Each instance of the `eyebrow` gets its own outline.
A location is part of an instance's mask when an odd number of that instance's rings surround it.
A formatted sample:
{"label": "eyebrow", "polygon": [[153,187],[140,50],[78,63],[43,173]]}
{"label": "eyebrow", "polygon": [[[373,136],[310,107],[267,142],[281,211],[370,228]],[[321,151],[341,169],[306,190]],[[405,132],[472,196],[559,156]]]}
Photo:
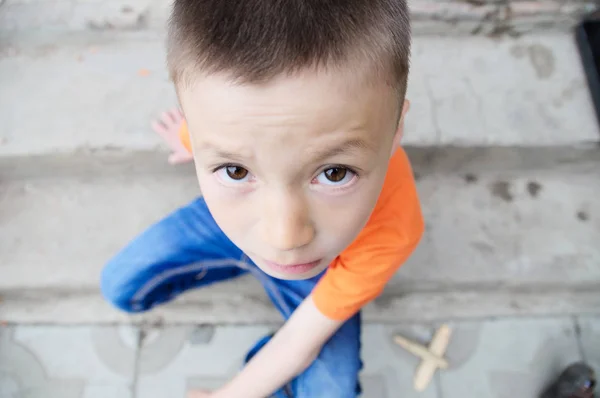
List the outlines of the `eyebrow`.
{"label": "eyebrow", "polygon": [[312,157],[314,162],[320,162],[332,157],[340,155],[344,155],[352,152],[369,150],[370,151],[375,152],[375,149],[365,141],[361,139],[350,139],[337,146],[333,148],[326,149],[321,151],[316,151]]}
{"label": "eyebrow", "polygon": [[243,162],[249,160],[238,153],[233,152],[222,149],[208,143],[205,143],[199,147],[200,150],[205,150],[211,152],[211,155],[219,158],[228,159],[237,162]]}
{"label": "eyebrow", "polygon": [[[375,149],[365,141],[357,138],[358,139],[350,139],[335,147],[322,150],[318,150],[314,151],[311,157],[311,161],[315,163],[321,162],[329,158],[354,152],[367,150],[375,153]],[[211,144],[206,143],[200,147],[204,150],[212,151],[212,155],[220,158],[229,159],[238,162],[244,162],[249,160],[237,153],[221,149],[216,147]]]}

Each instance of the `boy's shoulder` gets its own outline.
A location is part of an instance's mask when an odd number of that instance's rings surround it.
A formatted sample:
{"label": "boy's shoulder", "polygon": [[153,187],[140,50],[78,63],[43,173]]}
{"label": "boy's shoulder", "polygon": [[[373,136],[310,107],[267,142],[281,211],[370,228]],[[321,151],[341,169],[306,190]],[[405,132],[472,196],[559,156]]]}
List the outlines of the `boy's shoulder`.
{"label": "boy's shoulder", "polygon": [[[390,224],[391,219],[402,224],[414,218],[410,214],[420,216],[421,210],[413,172],[409,159],[404,149],[398,148],[390,160],[384,183],[375,207],[367,225],[381,223]],[[410,224],[397,225],[406,232],[406,228],[412,226]],[[414,232],[421,234],[418,227]]]}

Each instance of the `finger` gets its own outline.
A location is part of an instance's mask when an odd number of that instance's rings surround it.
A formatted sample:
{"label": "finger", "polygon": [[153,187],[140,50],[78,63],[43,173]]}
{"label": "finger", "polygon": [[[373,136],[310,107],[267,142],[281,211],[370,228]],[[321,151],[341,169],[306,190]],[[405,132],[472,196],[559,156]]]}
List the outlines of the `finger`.
{"label": "finger", "polygon": [[151,125],[152,128],[155,132],[164,137],[168,133],[168,129],[166,125],[162,122],[157,120],[152,122]]}
{"label": "finger", "polygon": [[168,126],[173,124],[175,122],[172,120],[172,116],[170,111],[167,111],[162,113],[160,119],[164,124]]}
{"label": "finger", "polygon": [[168,112],[167,110],[167,116],[168,114],[169,121],[171,124],[175,124],[177,122],[176,117],[176,115],[173,110],[169,110]]}
{"label": "finger", "polygon": [[174,130],[160,121],[155,121],[151,123],[152,129],[159,135],[160,135],[168,146],[172,151],[179,151],[182,145],[178,134],[174,132]]}
{"label": "finger", "polygon": [[180,122],[181,118],[181,117],[178,110],[177,109],[173,109],[168,112],[168,115],[171,123],[173,124],[177,124]]}

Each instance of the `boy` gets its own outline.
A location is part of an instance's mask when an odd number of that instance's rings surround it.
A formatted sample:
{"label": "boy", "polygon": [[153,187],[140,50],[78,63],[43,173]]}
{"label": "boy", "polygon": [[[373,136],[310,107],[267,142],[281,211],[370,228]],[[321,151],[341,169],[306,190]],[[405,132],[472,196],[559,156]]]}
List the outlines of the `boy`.
{"label": "boy", "polygon": [[[185,120],[182,129],[183,143],[193,154],[198,179],[203,196],[149,228],[106,265],[101,281],[103,295],[114,305],[128,312],[145,311],[187,290],[250,273],[260,280],[275,305],[287,321],[273,337],[265,337],[250,352],[244,369],[226,385],[214,392],[197,392],[195,396],[234,397],[355,397],[359,392],[360,309],[377,295],[415,248],[423,232],[423,222],[409,161],[399,146],[408,105],[405,99],[409,59],[410,35],[406,0],[175,0],[168,40],[168,63]],[[187,158],[179,151],[170,159],[175,161]]]}

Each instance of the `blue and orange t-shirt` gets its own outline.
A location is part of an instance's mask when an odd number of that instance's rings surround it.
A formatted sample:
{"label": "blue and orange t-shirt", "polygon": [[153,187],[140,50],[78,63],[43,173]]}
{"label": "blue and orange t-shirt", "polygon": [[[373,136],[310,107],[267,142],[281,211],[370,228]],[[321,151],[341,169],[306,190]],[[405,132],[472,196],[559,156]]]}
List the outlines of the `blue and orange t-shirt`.
{"label": "blue and orange t-shirt", "polygon": [[[399,148],[391,158],[383,187],[375,207],[366,225],[356,238],[330,265],[325,274],[313,289],[312,296],[317,308],[328,318],[336,320],[345,320],[353,315],[382,292],[386,284],[416,248],[424,232],[424,223],[411,166],[404,150]],[[190,137],[185,122],[180,130],[180,138],[185,147],[191,151]]]}

